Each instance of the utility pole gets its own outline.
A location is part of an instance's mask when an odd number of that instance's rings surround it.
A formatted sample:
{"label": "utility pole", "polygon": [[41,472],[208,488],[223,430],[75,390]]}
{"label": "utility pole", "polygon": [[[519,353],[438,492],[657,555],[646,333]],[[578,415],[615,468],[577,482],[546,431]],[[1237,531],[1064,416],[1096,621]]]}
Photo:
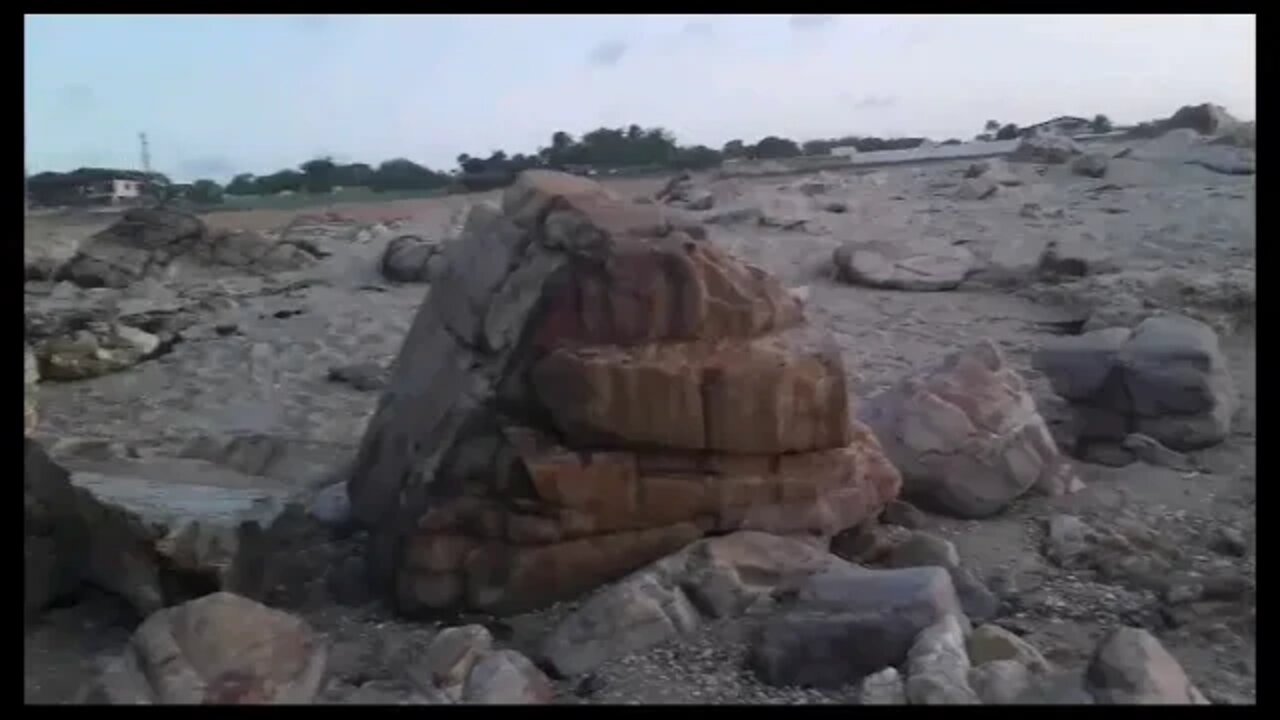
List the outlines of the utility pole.
{"label": "utility pole", "polygon": [[148,140],[145,132],[140,132],[139,136],[141,152],[141,162],[143,171],[149,175],[151,174],[151,161]]}

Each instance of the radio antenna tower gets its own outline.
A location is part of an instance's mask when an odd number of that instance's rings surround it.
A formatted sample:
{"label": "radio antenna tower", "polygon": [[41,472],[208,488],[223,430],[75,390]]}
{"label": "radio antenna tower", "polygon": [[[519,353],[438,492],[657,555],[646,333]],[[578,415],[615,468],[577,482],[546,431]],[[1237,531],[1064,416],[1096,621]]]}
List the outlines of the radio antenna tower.
{"label": "radio antenna tower", "polygon": [[149,146],[147,136],[145,132],[140,132],[139,136],[141,152],[141,162],[143,171],[149,175],[152,173]]}

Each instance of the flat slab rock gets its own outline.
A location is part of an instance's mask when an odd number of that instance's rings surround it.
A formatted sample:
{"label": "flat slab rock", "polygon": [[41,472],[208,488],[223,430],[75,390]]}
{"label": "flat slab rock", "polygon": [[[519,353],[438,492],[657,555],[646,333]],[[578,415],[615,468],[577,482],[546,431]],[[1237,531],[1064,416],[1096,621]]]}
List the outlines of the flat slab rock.
{"label": "flat slab rock", "polygon": [[836,250],[833,260],[839,278],[847,283],[879,288],[922,291],[940,291],[957,288],[974,269],[975,258],[967,248],[942,239],[925,238],[859,241],[847,243]]}
{"label": "flat slab rock", "polygon": [[89,493],[108,512],[125,521],[139,543],[150,549],[168,568],[198,574],[214,582],[216,587],[259,598],[265,592],[263,560],[273,540],[272,530],[291,507],[291,490],[267,478],[249,476],[197,460],[170,459],[146,461],[70,462],[72,485]]}

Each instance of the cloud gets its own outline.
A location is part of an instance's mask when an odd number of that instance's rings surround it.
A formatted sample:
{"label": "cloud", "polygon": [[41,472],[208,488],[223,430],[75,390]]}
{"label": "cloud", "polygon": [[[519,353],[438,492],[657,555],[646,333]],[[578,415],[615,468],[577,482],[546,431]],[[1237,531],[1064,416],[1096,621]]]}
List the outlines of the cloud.
{"label": "cloud", "polygon": [[611,67],[617,65],[628,50],[628,45],[621,41],[607,41],[596,46],[588,55],[588,64],[603,67]]}
{"label": "cloud", "polygon": [[792,15],[789,19],[789,24],[792,29],[798,31],[804,31],[818,29],[826,27],[837,21],[839,17],[829,14],[808,14],[804,15]]}

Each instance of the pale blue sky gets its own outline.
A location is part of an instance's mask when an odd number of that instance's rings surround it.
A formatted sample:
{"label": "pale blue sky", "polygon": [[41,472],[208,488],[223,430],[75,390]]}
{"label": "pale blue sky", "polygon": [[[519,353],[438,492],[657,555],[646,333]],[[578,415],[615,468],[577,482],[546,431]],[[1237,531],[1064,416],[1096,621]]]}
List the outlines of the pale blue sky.
{"label": "pale blue sky", "polygon": [[236,172],[270,172],[323,154],[373,164],[400,155],[438,169],[450,169],[458,153],[531,152],[559,128],[576,134],[604,125],[662,125],[684,142],[721,146],[726,140],[779,134],[800,139],[851,134],[972,137],[988,118],[1027,124],[1056,115],[1106,113],[1120,123],[1167,115],[1183,104],[1212,101],[1249,120],[1256,112],[1256,16],[997,16],[808,16],[448,15],[240,16],[45,15],[26,17],[25,96],[27,163],[32,172],[81,166],[137,167],[139,130],[149,133],[154,167],[178,179],[209,177],[224,181]]}

